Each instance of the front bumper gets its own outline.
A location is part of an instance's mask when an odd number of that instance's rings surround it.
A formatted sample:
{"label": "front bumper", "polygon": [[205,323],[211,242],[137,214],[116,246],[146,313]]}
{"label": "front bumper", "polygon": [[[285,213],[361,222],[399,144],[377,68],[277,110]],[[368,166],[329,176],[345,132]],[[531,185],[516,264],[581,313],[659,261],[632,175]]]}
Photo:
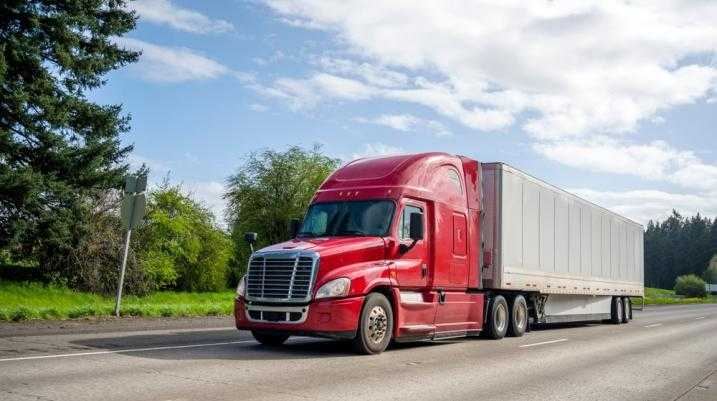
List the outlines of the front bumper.
{"label": "front bumper", "polygon": [[[234,314],[237,330],[261,330],[289,332],[298,335],[305,335],[340,338],[354,338],[364,299],[363,296],[356,297],[315,301],[305,306],[294,306],[290,305],[282,306],[274,305],[270,306],[247,302],[242,298],[236,298]],[[275,315],[277,313],[300,313],[305,310],[302,316],[294,321],[270,322],[261,319],[265,316],[257,314],[261,311],[265,311]]]}

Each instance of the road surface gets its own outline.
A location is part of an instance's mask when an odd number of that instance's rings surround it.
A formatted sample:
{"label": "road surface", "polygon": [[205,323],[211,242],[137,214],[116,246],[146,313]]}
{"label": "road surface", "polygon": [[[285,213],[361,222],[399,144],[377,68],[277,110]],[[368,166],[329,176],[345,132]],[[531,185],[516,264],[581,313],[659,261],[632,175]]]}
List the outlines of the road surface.
{"label": "road surface", "polygon": [[98,324],[82,330],[81,323],[62,328],[0,325],[0,399],[5,400],[322,400],[378,399],[383,400],[644,400],[716,401],[717,392],[717,305],[682,305],[649,308],[643,312],[635,312],[635,320],[626,325],[575,325],[534,330],[520,338],[507,338],[499,341],[472,339],[395,346],[379,356],[355,356],[346,344],[320,339],[293,338],[282,348],[270,349],[260,346],[246,333],[233,330],[229,319],[210,319],[185,325],[193,327],[185,330],[182,322],[167,325],[148,323],[136,324],[143,331],[132,331],[133,324],[121,323],[119,328]]}

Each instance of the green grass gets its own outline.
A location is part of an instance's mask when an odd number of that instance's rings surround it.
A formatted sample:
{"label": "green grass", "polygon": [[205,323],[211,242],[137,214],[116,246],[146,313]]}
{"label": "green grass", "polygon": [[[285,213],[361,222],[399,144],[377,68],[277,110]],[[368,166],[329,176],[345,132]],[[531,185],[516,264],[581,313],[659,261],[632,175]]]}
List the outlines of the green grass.
{"label": "green grass", "polygon": [[[686,298],[676,295],[673,290],[651,288],[645,287],[645,304],[648,305],[671,304],[688,304],[711,303],[717,303],[717,296],[711,295],[704,298]],[[633,305],[636,301],[639,305],[639,298],[633,299]]]}
{"label": "green grass", "polygon": [[[38,283],[0,282],[0,321],[20,321],[34,319],[70,319],[113,316],[115,299],[93,294],[78,292],[62,287],[48,286]],[[231,315],[233,308],[233,292],[228,290],[223,292],[201,293],[194,293],[163,291],[141,297],[133,296],[124,296],[122,303],[122,316],[176,317],[181,316],[214,316]]]}
{"label": "green grass", "polygon": [[[72,319],[106,317],[113,316],[114,306],[114,298],[73,291],[64,287],[48,286],[38,283],[0,282],[0,321],[21,321],[33,319]],[[174,317],[189,316],[220,316],[232,314],[234,293],[228,290],[223,292],[201,293],[193,293],[164,291],[140,297],[134,296],[123,296],[122,316]],[[674,304],[717,303],[717,295],[704,298],[685,298],[675,295],[673,290],[645,288],[645,304]],[[639,299],[633,301],[639,303]]]}

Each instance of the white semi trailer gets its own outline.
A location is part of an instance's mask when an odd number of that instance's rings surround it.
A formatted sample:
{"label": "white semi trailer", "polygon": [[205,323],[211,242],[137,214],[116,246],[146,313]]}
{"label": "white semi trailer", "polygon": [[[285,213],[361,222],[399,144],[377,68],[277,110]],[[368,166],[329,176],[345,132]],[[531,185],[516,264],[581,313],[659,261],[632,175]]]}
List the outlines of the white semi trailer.
{"label": "white semi trailer", "polygon": [[[534,314],[536,321],[545,323],[610,319],[614,315],[631,317],[632,307],[628,297],[644,297],[643,227],[639,224],[529,175],[504,163],[483,163],[482,168],[485,221],[483,227],[484,248],[488,264],[483,262],[483,288],[526,293],[533,295]],[[626,313],[615,313],[614,308],[624,309]]]}

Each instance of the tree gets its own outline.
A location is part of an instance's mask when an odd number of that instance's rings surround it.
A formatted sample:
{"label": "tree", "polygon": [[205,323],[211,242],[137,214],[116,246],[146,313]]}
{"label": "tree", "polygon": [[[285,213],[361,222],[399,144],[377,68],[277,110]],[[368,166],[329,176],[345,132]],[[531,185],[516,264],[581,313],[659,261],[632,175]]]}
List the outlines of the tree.
{"label": "tree", "polygon": [[688,218],[684,217],[674,210],[672,214],[664,222],[654,221],[649,221],[645,235],[645,281],[647,286],[663,288],[670,288],[678,276],[692,274],[699,276],[703,275],[711,257],[717,253],[717,219],[711,220],[698,214]]}
{"label": "tree", "polygon": [[231,241],[227,234],[215,227],[213,215],[204,207],[195,201],[178,186],[169,186],[166,182],[162,187],[150,193],[147,205],[147,214],[135,237],[135,249],[139,263],[142,267],[152,289],[160,289],[173,288],[191,291],[215,291],[227,288],[228,262],[231,256]]}
{"label": "tree", "polygon": [[703,276],[706,282],[712,284],[717,284],[717,253],[711,259],[705,272]]}
{"label": "tree", "polygon": [[228,190],[225,196],[229,203],[227,216],[231,226],[235,249],[233,264],[238,274],[244,271],[249,253],[248,247],[243,240],[244,233],[252,230],[259,234],[259,246],[280,242],[288,239],[290,220],[303,217],[316,189],[339,165],[340,161],[324,155],[318,145],[309,150],[294,146],[283,152],[268,150],[250,153],[245,162],[228,180]]}
{"label": "tree", "polygon": [[87,100],[85,92],[104,84],[103,77],[106,73],[137,60],[138,53],[119,48],[111,39],[132,30],[136,22],[135,14],[126,10],[123,0],[58,1],[54,0],[5,0],[0,3],[0,189],[0,249],[10,250],[17,258],[37,258],[46,269],[59,256],[79,247],[88,232],[90,212],[97,196],[114,187],[119,187],[127,167],[123,162],[131,147],[121,145],[119,136],[128,130],[129,117],[122,114],[120,105],[99,105]]}

